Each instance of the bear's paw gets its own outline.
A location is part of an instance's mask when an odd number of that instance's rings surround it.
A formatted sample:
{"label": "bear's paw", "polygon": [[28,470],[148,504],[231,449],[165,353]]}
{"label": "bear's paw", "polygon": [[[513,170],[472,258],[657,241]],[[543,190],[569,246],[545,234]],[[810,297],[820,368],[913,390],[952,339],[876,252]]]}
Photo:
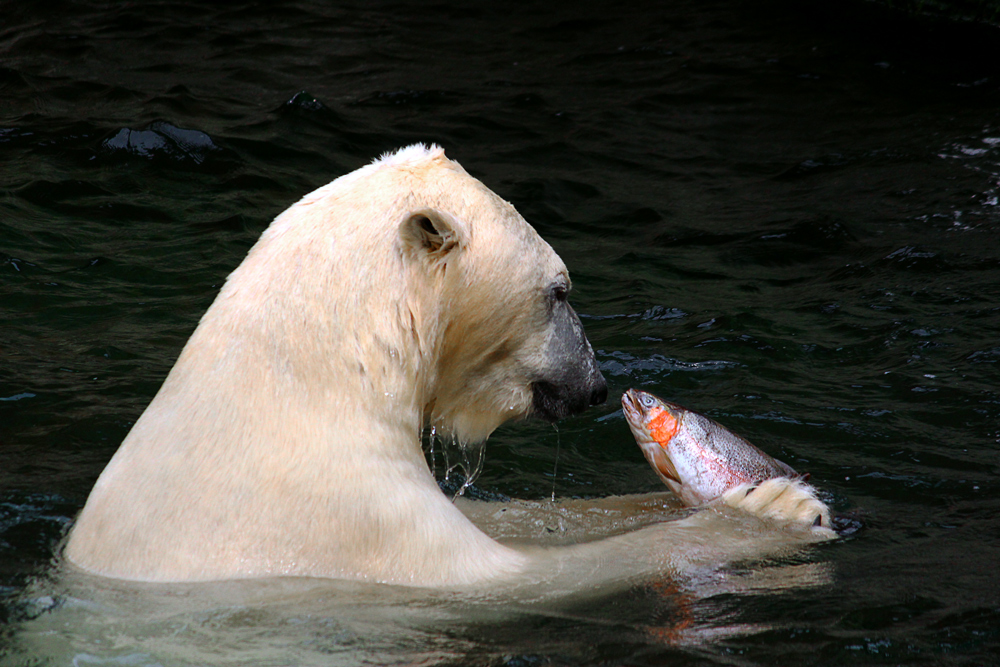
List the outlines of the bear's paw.
{"label": "bear's paw", "polygon": [[722,502],[731,507],[751,514],[765,521],[772,522],[798,530],[807,530],[825,538],[832,538],[836,536],[832,528],[830,509],[817,497],[815,489],[799,479],[781,477],[766,480],[756,485],[742,484],[727,491],[722,497]]}

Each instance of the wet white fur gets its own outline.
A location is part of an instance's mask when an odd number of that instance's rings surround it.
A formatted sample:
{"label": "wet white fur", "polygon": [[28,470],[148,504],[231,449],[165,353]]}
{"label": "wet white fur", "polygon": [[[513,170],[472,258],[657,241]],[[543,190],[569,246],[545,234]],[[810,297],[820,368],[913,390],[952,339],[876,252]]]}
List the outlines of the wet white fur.
{"label": "wet white fur", "polygon": [[747,512],[765,520],[784,526],[808,530],[820,535],[832,538],[836,536],[832,529],[829,509],[816,495],[815,489],[802,481],[786,478],[775,478],[764,481],[757,485],[743,484],[728,490],[721,498],[721,502],[731,507]]}
{"label": "wet white fur", "polygon": [[[532,403],[527,378],[551,334],[541,299],[555,279],[568,280],[564,264],[517,212],[435,147],[412,146],[319,188],[277,217],[229,279],[197,327],[165,381],[95,485],[65,547],[66,560],[87,572],[128,580],[191,581],[287,575],[354,579],[439,587],[534,581],[585,588],[606,580],[760,554],[817,539],[807,532],[746,527],[739,515],[712,510],[575,546],[514,548],[491,539],[442,494],[428,470],[420,445],[420,430],[429,423],[468,440],[482,440],[502,422],[525,415]],[[453,246],[450,252],[433,254],[420,247],[407,223],[416,212],[434,217]],[[763,485],[740,502],[768,498]],[[775,507],[787,508],[785,495],[777,495]],[[604,511],[598,501],[583,514]]]}

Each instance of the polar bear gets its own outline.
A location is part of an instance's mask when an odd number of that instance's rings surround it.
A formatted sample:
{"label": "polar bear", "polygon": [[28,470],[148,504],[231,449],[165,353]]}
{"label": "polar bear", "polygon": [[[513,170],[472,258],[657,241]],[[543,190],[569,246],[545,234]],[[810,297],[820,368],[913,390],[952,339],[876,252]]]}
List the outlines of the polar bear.
{"label": "polar bear", "polygon": [[116,578],[151,581],[187,581],[275,575],[305,575],[433,585],[479,581],[525,567],[525,556],[486,537],[439,490],[422,455],[420,433],[427,423],[464,441],[483,441],[501,422],[534,414],[553,421],[606,400],[606,386],[579,320],[566,299],[571,286],[566,267],[554,251],[512,207],[446,157],[440,146],[404,148],[310,193],[276,218],[228,280],[192,335],[164,383],[99,478],[67,541],[65,557],[84,570]]}
{"label": "polar bear", "polygon": [[[228,280],[192,335],[161,388],[99,478],[69,536],[63,553],[70,563],[87,572],[120,579],[159,582],[198,581],[291,575],[363,580],[428,587],[477,586],[499,581],[550,580],[559,571],[570,588],[617,567],[622,577],[686,563],[754,555],[790,541],[730,521],[723,536],[724,513],[705,513],[660,527],[660,501],[615,499],[597,513],[609,519],[566,548],[518,547],[492,539],[479,526],[503,538],[496,520],[505,508],[470,508],[441,494],[421,450],[421,433],[429,425],[462,441],[482,441],[502,422],[532,415],[554,421],[606,400],[606,385],[579,320],[566,299],[571,285],[565,264],[514,209],[445,156],[441,147],[416,145],[392,153],[309,194],[276,218]],[[559,508],[560,516],[594,517],[593,506]],[[508,516],[553,510],[512,503]]]}

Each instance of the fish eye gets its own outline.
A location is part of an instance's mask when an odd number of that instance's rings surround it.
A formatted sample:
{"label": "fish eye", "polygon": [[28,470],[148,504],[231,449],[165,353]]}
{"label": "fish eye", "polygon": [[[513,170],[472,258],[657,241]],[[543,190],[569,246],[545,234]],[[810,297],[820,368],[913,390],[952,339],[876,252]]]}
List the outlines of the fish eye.
{"label": "fish eye", "polygon": [[656,403],[656,398],[649,394],[644,393],[640,395],[640,402],[643,406],[648,408],[655,407]]}

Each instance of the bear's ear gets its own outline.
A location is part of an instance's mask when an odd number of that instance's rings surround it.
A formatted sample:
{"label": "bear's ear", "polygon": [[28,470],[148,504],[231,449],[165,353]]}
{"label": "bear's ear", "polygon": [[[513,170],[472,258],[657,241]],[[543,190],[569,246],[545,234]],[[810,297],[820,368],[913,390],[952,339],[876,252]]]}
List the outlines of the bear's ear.
{"label": "bear's ear", "polygon": [[465,244],[465,231],[463,225],[449,214],[439,211],[427,209],[412,212],[405,216],[400,226],[400,235],[405,247],[424,255],[435,261],[443,260],[451,253]]}

